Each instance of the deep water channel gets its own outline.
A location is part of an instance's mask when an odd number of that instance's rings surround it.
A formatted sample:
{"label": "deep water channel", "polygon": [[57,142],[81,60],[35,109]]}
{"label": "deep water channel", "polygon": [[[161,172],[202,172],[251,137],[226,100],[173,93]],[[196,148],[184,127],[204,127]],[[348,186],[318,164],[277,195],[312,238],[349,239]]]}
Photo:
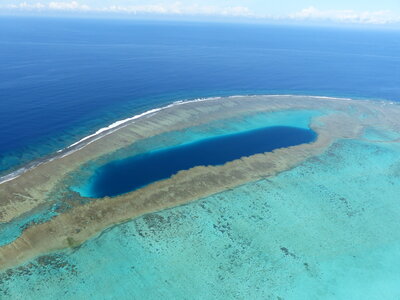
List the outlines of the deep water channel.
{"label": "deep water channel", "polygon": [[317,136],[315,132],[309,129],[285,126],[272,126],[238,133],[209,138],[187,144],[170,147],[137,155],[120,160],[116,160],[99,167],[86,184],[85,190],[90,192],[81,196],[97,198],[120,195],[140,188],[157,181],[169,178],[181,170],[187,170],[193,167],[203,165],[221,165],[227,162],[246,156],[250,156],[259,153],[269,152],[279,148],[283,148],[313,142]]}

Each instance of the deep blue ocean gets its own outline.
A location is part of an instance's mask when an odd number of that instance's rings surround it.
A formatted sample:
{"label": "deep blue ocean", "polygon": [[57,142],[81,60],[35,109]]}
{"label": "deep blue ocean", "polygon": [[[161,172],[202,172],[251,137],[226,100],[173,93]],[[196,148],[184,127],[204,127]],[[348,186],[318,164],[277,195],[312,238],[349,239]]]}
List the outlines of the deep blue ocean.
{"label": "deep blue ocean", "polygon": [[212,96],[244,94],[305,94],[393,100],[400,101],[400,31],[381,29],[320,28],[293,26],[134,21],[130,20],[115,20],[0,17],[0,172],[4,173],[25,163],[63,148],[109,124],[155,107],[163,106],[174,101]]}

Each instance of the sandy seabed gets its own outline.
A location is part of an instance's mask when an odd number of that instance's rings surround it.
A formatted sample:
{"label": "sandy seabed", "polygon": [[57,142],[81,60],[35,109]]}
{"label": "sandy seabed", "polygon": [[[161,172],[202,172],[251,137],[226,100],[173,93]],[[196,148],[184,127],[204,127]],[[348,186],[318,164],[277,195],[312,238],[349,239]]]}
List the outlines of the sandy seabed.
{"label": "sandy seabed", "polygon": [[[83,243],[107,229],[125,227],[132,222],[147,222],[149,213],[163,211],[167,214],[176,210],[188,210],[190,206],[178,206],[197,200],[194,205],[199,209],[200,204],[223,202],[222,206],[227,206],[231,198],[240,198],[256,206],[253,212],[254,218],[260,218],[261,204],[267,192],[274,203],[272,236],[279,227],[289,240],[285,242],[276,236],[268,242],[262,237],[261,227],[251,234],[250,243],[259,241],[260,247],[277,259],[279,254],[295,260],[301,256],[316,257],[325,255],[326,259],[338,253],[345,256],[355,249],[353,243],[340,243],[340,238],[350,240],[350,236],[335,236],[331,227],[317,229],[316,216],[299,215],[299,203],[295,202],[296,188],[301,189],[300,198],[307,194],[309,198],[316,200],[310,205],[303,201],[303,206],[311,205],[308,209],[316,210],[316,215],[328,217],[325,222],[338,226],[339,220],[349,226],[348,231],[353,235],[354,242],[365,247],[372,244],[376,248],[392,237],[377,238],[372,225],[360,226],[363,211],[369,211],[371,204],[367,194],[361,194],[361,186],[375,196],[374,205],[379,202],[393,213],[397,210],[386,194],[396,197],[392,189],[400,191],[395,153],[399,150],[400,128],[400,106],[384,102],[304,96],[243,96],[211,99],[207,101],[196,101],[168,107],[129,121],[111,129],[111,133],[101,137],[89,140],[85,146],[70,154],[39,165],[16,178],[0,185],[0,216],[4,229],[25,219],[34,221],[26,224],[13,238],[7,240],[0,249],[0,266],[10,274],[2,281],[11,282],[28,275],[17,272],[16,266],[22,270],[28,270],[27,264],[57,266],[57,253],[69,248],[78,249],[90,247],[93,240],[99,240],[103,235]],[[301,145],[243,158],[218,166],[201,166],[180,172],[169,179],[154,183],[136,191],[113,198],[86,199],[68,189],[82,167],[94,161],[104,162],[127,149],[151,139],[157,141],[157,137],[171,137],[175,133],[182,138],[195,133],[199,136],[252,128],[267,125],[308,126],[318,133],[318,138],[314,143]],[[358,187],[359,192],[354,194],[354,186],[346,182],[361,172],[378,170],[378,165],[386,167],[381,172],[389,172],[392,176],[381,177],[389,187],[379,195],[376,187],[367,180]],[[316,238],[321,232],[334,234],[329,250],[318,254]],[[34,215],[55,207],[54,214],[47,215],[46,219],[30,219]],[[300,264],[303,272],[317,272],[308,259]],[[230,231],[238,240],[241,233],[226,224],[227,228],[217,226],[223,234]],[[327,165],[337,172],[329,175],[332,182],[339,181],[327,191]],[[304,231],[293,231],[286,221],[291,220]],[[357,163],[346,171],[346,163],[337,171],[338,166],[346,159],[351,160],[347,164]],[[326,201],[334,206],[328,215],[321,201]],[[289,214],[280,210],[292,202],[293,212]],[[347,224],[342,214],[350,218],[361,218],[355,223]],[[166,216],[151,221],[158,229]],[[268,261],[269,268],[278,268],[278,261]],[[252,209],[248,207],[242,210],[247,213],[246,220],[250,218]],[[390,236],[390,229],[396,230],[390,223],[384,233]],[[347,189],[353,189],[353,194],[345,196]],[[329,244],[321,238],[322,249]],[[237,213],[232,212],[235,220],[240,223]],[[196,261],[200,266],[206,262],[205,256],[203,261]],[[307,278],[295,277],[308,283]],[[128,221],[143,215],[142,219]],[[261,179],[261,189],[256,188]],[[304,244],[299,239],[304,234]],[[8,286],[8,293],[14,293]],[[338,203],[331,204],[334,198]],[[286,220],[279,221],[280,216]],[[291,291],[297,293],[305,291]]]}

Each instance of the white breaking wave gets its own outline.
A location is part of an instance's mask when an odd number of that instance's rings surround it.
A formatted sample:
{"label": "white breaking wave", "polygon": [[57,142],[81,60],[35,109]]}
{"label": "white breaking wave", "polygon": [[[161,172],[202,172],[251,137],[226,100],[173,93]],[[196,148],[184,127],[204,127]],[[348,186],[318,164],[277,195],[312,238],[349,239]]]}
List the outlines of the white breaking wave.
{"label": "white breaking wave", "polygon": [[[174,106],[190,103],[202,101],[207,101],[220,99],[220,97],[211,97],[209,98],[201,98],[192,100],[182,101],[177,101],[173,103],[163,107],[157,108],[152,109],[140,114],[136,115],[132,117],[117,121],[106,127],[100,129],[94,133],[90,135],[83,138],[75,143],[74,143],[67,147],[67,149],[75,146],[85,141],[106,132],[106,134],[102,135],[102,137],[106,135],[113,132],[116,130],[110,131],[115,128],[119,129],[125,127],[120,125],[126,125],[132,121],[143,117],[148,116]],[[63,150],[58,150],[61,151]]]}
{"label": "white breaking wave", "polygon": [[49,158],[43,161],[36,161],[32,162],[21,168],[15,171],[4,176],[0,177],[0,184],[7,182],[19,177],[26,172],[38,166],[69,155],[81,149],[103,137],[125,127],[130,124],[137,119],[155,114],[163,110],[176,106],[196,102],[209,101],[221,99],[221,97],[211,97],[207,98],[200,98],[191,100],[183,101],[184,100],[176,101],[163,107],[151,109],[147,111],[140,114],[135,115],[132,117],[117,121],[109,125],[98,130],[94,133],[89,135],[70,145],[55,152],[61,155],[53,155]]}
{"label": "white breaking wave", "polygon": [[[35,161],[9,174],[0,177],[0,184],[10,181],[20,176],[26,172],[38,166],[69,155],[81,149],[103,137],[127,126],[137,119],[155,114],[161,111],[175,106],[198,102],[218,100],[222,98],[241,98],[266,96],[271,97],[306,97],[318,99],[324,99],[349,101],[354,99],[346,98],[324,96],[304,95],[275,94],[277,95],[235,95],[224,97],[215,97],[201,98],[190,100],[179,100],[163,107],[151,109],[147,111],[129,118],[117,121],[109,125],[98,130],[94,133],[85,137],[63,149],[56,151],[59,155],[54,154],[48,159],[41,161]],[[393,102],[381,101],[385,104],[397,104]]]}

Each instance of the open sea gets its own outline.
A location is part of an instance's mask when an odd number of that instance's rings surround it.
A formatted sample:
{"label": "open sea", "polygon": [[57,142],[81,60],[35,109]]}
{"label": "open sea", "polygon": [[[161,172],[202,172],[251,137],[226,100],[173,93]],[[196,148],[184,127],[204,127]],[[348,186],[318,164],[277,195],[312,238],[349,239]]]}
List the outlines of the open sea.
{"label": "open sea", "polygon": [[180,100],[217,96],[243,94],[298,94],[393,100],[400,101],[400,31],[380,29],[323,28],[263,25],[158,22],[115,20],[0,17],[0,174],[5,173],[35,159],[64,148],[106,126],[139,113]]}
{"label": "open sea", "polygon": [[[325,152],[273,177],[253,182],[177,207],[145,215],[107,229],[75,248],[56,251],[26,262],[19,266],[0,273],[0,299],[320,299],[400,299],[400,226],[399,221],[400,168],[398,143],[377,143],[373,141],[399,138],[381,130],[365,131],[364,140],[338,140]],[[381,28],[348,28],[140,21],[125,20],[0,17],[0,176],[28,163],[65,148],[111,124],[178,101],[209,97],[250,94],[295,94],[400,101],[400,31]],[[321,112],[309,111],[285,111],[251,116],[247,119],[215,121],[223,125],[207,130],[192,129],[168,133],[161,138],[150,138],[140,146],[147,150],[147,158],[124,157],[122,170],[117,160],[107,166],[111,178],[115,172],[128,173],[140,163],[161,163],[172,168],[171,159],[185,151],[198,154],[199,163],[219,164],[229,159],[225,156],[201,157],[200,153],[237,142],[236,137],[247,144],[224,152],[235,158],[246,153],[263,151],[257,142],[253,150],[248,146],[261,136],[283,135],[291,140],[264,144],[268,151],[284,146],[312,141],[316,137],[309,127],[310,119]],[[18,237],[26,226],[51,219],[55,213],[49,210],[15,219],[8,223],[0,223],[0,246],[9,243]],[[127,191],[122,189],[109,191],[84,188],[80,191],[112,196]],[[151,171],[149,182],[170,176]],[[128,190],[146,184],[129,182]],[[185,145],[174,149],[172,140]]]}

